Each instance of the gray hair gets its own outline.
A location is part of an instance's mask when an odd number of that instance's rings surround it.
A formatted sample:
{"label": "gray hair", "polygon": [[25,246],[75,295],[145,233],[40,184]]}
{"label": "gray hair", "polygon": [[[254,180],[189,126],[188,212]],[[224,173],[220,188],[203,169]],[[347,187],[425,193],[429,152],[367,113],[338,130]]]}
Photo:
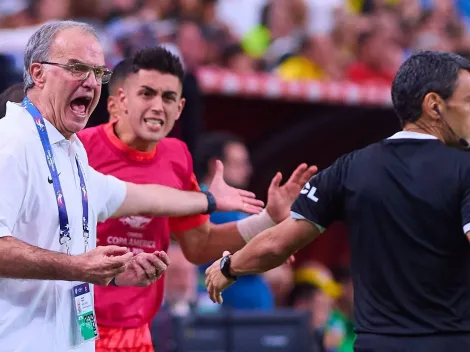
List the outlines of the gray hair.
{"label": "gray hair", "polygon": [[49,53],[56,35],[62,31],[71,28],[77,28],[88,34],[92,35],[99,41],[98,34],[92,26],[86,23],[73,21],[53,21],[55,22],[50,22],[43,25],[30,37],[25,48],[24,59],[24,74],[23,72],[24,89],[25,93],[35,85],[30,73],[30,68],[33,63],[37,62],[48,61]]}

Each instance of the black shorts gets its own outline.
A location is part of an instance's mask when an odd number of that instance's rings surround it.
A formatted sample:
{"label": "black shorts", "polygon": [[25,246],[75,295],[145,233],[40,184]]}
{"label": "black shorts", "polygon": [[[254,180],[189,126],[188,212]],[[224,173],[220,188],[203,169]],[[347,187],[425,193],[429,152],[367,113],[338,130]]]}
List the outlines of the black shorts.
{"label": "black shorts", "polygon": [[470,334],[453,334],[439,335],[417,336],[393,336],[370,334],[358,334],[354,347],[354,352],[466,352],[470,351]]}

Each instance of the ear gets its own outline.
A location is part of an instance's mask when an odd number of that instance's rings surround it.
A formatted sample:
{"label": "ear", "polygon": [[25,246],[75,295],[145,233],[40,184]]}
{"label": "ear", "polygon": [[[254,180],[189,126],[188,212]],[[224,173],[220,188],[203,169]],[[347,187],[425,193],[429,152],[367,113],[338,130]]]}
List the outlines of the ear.
{"label": "ear", "polygon": [[116,102],[117,97],[115,96],[109,96],[107,100],[107,109],[109,116],[109,121],[113,121],[116,119],[117,107],[117,100]]}
{"label": "ear", "polygon": [[46,80],[45,76],[45,71],[44,66],[38,63],[32,63],[29,69],[29,71],[35,86],[42,88],[44,85]]}
{"label": "ear", "polygon": [[178,111],[177,116],[175,120],[178,120],[180,117],[185,105],[186,101],[186,99],[185,98],[181,98],[178,104]]}
{"label": "ear", "polygon": [[437,94],[433,92],[430,92],[424,97],[422,105],[422,111],[423,115],[429,116],[432,120],[439,120],[441,117],[441,113],[445,113],[445,104],[443,99]]}
{"label": "ear", "polygon": [[118,91],[118,100],[121,105],[122,109],[123,112],[127,114],[128,112],[128,99],[124,89],[123,88],[119,88]]}

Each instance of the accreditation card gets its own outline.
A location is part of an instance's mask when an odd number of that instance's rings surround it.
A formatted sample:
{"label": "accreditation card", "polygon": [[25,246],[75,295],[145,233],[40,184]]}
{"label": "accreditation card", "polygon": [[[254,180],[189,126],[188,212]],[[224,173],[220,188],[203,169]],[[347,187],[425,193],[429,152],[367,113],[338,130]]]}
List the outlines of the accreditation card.
{"label": "accreditation card", "polygon": [[84,342],[97,339],[99,335],[97,326],[96,321],[96,317],[94,309],[92,293],[90,289],[90,285],[88,283],[84,283],[79,285],[74,286],[72,290],[73,292],[73,296],[77,322],[82,339],[82,342]]}

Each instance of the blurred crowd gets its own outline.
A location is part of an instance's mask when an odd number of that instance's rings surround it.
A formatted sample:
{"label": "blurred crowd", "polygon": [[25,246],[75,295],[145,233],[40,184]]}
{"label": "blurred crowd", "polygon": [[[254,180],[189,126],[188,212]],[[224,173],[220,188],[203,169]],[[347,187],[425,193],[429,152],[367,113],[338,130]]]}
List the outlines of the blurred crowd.
{"label": "blurred crowd", "polygon": [[14,67],[21,71],[23,49],[27,39],[37,26],[48,20],[73,18],[88,22],[97,27],[102,35],[109,66],[138,49],[159,43],[164,44],[182,56],[187,70],[193,71],[202,65],[224,68],[240,73],[267,72],[276,74],[286,79],[346,79],[361,83],[371,82],[389,84],[400,63],[414,50],[431,49],[457,52],[466,56],[470,55],[469,25],[470,21],[470,2],[462,0],[174,0],[3,0],[0,4],[0,54],[6,54],[13,62]]}

